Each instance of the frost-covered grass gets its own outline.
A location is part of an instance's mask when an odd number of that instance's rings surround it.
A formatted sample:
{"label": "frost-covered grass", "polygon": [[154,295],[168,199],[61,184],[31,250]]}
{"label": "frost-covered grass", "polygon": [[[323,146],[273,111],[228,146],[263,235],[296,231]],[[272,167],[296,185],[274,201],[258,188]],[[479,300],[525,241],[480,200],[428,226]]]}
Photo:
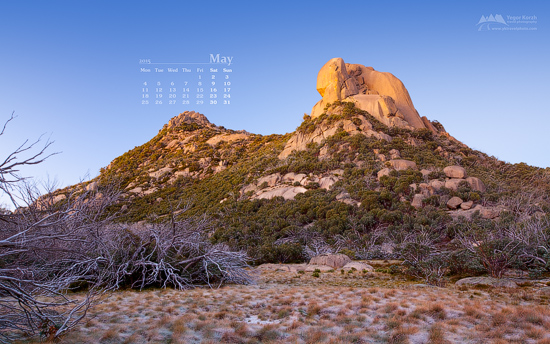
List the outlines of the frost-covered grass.
{"label": "frost-covered grass", "polygon": [[368,273],[358,272],[342,274],[337,270],[316,278],[310,273],[274,271],[262,271],[257,285],[248,286],[232,285],[217,289],[126,291],[115,292],[90,311],[89,315],[78,328],[65,336],[60,343],[511,343],[550,343],[550,317],[549,296],[538,292],[531,285],[517,289],[481,289],[460,287],[437,288],[416,284],[401,277],[380,273]]}

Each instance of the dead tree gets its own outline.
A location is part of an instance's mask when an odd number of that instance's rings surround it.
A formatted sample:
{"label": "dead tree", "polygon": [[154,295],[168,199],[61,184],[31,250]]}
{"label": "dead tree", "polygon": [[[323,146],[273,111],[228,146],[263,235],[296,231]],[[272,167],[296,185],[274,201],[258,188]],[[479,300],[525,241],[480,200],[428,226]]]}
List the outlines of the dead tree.
{"label": "dead tree", "polygon": [[[77,324],[100,293],[105,290],[101,266],[106,263],[103,257],[91,254],[85,249],[89,246],[88,233],[96,231],[112,220],[105,216],[105,208],[116,199],[117,193],[113,189],[100,192],[74,188],[61,193],[54,193],[52,188],[44,196],[40,196],[39,188],[19,173],[24,166],[39,164],[52,154],[46,154],[46,150],[51,144],[50,140],[40,147],[40,139],[32,143],[26,141],[0,162],[0,191],[9,197],[17,209],[14,213],[0,215],[0,292],[0,342],[10,342],[19,337],[40,334],[45,337],[56,338]],[[73,295],[71,291],[85,284],[87,288],[87,293]],[[4,134],[7,124],[14,118],[13,114],[3,127],[0,136]]]}
{"label": "dead tree", "polygon": [[226,244],[211,244],[206,233],[212,223],[205,217],[196,219],[188,218],[177,220],[173,217],[168,220],[149,224],[124,226],[103,233],[99,241],[103,246],[98,248],[109,262],[109,283],[116,288],[125,287],[140,289],[147,287],[154,286],[165,288],[188,289],[204,284],[215,288],[227,283],[249,284],[254,282],[253,276],[247,271],[249,259],[246,253],[242,251],[231,251]]}

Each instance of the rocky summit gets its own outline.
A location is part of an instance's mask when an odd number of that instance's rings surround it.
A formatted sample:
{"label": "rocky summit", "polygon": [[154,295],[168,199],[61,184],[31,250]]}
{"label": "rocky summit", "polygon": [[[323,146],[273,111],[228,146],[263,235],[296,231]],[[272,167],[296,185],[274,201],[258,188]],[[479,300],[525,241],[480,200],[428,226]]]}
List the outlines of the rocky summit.
{"label": "rocky summit", "polygon": [[410,129],[428,128],[435,133],[439,132],[426,117],[420,117],[414,106],[407,90],[401,81],[391,73],[377,71],[373,68],[357,64],[346,64],[342,58],[333,58],[322,67],[317,76],[317,90],[323,98],[312,108],[311,117],[316,118],[322,114],[326,105],[338,101],[346,101],[353,102],[358,108],[367,112],[386,125]]}
{"label": "rocky summit", "polygon": [[[255,263],[304,263],[317,255],[345,254],[351,258],[401,258],[411,242],[441,249],[460,246],[458,234],[470,229],[476,234],[531,222],[545,218],[550,210],[550,170],[519,164],[510,164],[468,147],[448,134],[441,123],[419,116],[403,83],[394,75],[357,64],[347,64],[340,58],[334,58],[322,66],[317,76],[317,89],[322,97],[294,132],[283,135],[259,135],[240,130],[231,130],[211,123],[205,115],[189,110],[173,118],[149,141],[116,158],[93,180],[57,191],[52,200],[66,202],[72,190],[100,192],[109,183],[116,182],[123,196],[111,209],[123,223],[154,221],[169,216],[206,216],[212,223],[208,235],[212,242],[227,245],[233,249],[246,251]],[[483,264],[463,264],[483,272]],[[187,204],[185,211],[176,209],[177,204]],[[469,259],[466,253],[455,259]],[[474,238],[480,243],[490,239]]]}

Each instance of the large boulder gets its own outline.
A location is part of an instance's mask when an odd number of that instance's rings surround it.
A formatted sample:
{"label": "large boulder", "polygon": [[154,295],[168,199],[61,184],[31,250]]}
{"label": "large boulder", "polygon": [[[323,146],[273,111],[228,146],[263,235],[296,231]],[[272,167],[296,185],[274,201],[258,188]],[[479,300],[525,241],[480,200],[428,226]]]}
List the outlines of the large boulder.
{"label": "large boulder", "polygon": [[448,208],[453,210],[458,208],[463,202],[464,201],[460,198],[455,196],[456,197],[452,197],[447,203],[447,206]]}
{"label": "large boulder", "polygon": [[355,269],[361,272],[364,271],[373,272],[374,270],[374,268],[370,265],[366,263],[356,261],[352,261],[343,266],[342,269],[346,270],[350,270]]}
{"label": "large boulder", "polygon": [[461,285],[467,285],[474,286],[478,285],[485,286],[496,287],[517,288],[518,286],[514,281],[507,279],[499,279],[491,277],[469,277],[458,280],[455,284],[460,286]]}
{"label": "large boulder", "polygon": [[463,167],[459,166],[446,166],[443,171],[446,175],[447,177],[452,178],[464,179],[467,175],[466,171]]}
{"label": "large boulder", "polygon": [[411,168],[409,169],[417,170],[417,166],[415,162],[403,159],[394,159],[389,161],[391,162],[390,163],[395,170],[405,170]]}
{"label": "large boulder", "polygon": [[475,191],[484,192],[486,191],[486,188],[484,184],[479,178],[473,177],[469,177],[465,179],[470,185],[471,189]]}
{"label": "large boulder", "polygon": [[313,265],[326,265],[330,266],[335,269],[341,268],[348,263],[352,261],[347,255],[343,254],[324,254],[313,257],[308,264]]}
{"label": "large boulder", "polygon": [[317,90],[323,98],[312,108],[311,117],[316,118],[324,112],[325,105],[337,101],[350,101],[355,103],[357,107],[368,112],[383,123],[387,125],[412,129],[427,128],[414,107],[408,91],[400,80],[390,73],[378,72],[374,68],[356,64],[347,64],[340,58],[333,58],[322,67],[317,76]]}
{"label": "large boulder", "polygon": [[460,208],[463,210],[467,210],[471,209],[473,205],[473,201],[467,201],[469,202],[464,202],[460,204]]}

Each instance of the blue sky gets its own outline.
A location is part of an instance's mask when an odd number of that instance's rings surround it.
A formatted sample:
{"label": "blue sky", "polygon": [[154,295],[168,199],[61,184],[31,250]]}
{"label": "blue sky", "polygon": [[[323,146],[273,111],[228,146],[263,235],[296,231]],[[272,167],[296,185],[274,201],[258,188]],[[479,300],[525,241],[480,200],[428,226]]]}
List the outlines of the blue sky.
{"label": "blue sky", "polygon": [[[0,119],[5,120],[14,110],[18,117],[0,140],[0,157],[4,157],[17,144],[44,134],[55,142],[51,150],[62,152],[36,168],[25,170],[24,174],[58,179],[63,186],[74,183],[87,174],[92,177],[117,156],[151,139],[170,118],[188,109],[202,112],[215,124],[262,134],[291,132],[299,125],[303,116],[321,98],[315,89],[317,72],[329,58],[342,57],[347,63],[359,63],[392,73],[404,82],[419,113],[442,123],[451,134],[471,147],[512,163],[524,162],[541,167],[550,167],[549,139],[550,118],[546,100],[550,91],[550,36],[548,32],[549,3],[544,1],[389,1],[352,1],[342,4],[332,1],[207,1],[4,1],[0,2]],[[204,61],[211,52],[234,57],[232,103],[228,106],[141,106],[139,101],[142,76],[138,71],[138,59],[145,58],[160,61]],[[481,15],[536,15],[535,31],[477,31]]]}

